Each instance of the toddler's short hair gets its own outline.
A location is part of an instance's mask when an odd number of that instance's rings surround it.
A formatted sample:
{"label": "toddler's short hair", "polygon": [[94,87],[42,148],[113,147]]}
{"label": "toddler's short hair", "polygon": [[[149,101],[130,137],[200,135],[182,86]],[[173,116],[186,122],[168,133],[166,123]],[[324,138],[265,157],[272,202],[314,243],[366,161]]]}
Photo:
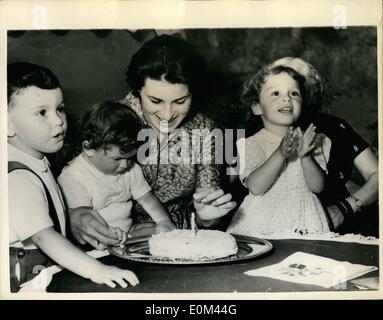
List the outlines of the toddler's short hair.
{"label": "toddler's short hair", "polygon": [[125,105],[114,101],[104,101],[94,105],[83,117],[81,128],[81,142],[87,141],[87,149],[98,149],[102,148],[107,149],[108,145],[117,145],[122,153],[126,153],[135,149],[139,146],[137,139],[137,135],[142,126],[141,127],[141,122],[135,112]]}
{"label": "toddler's short hair", "polygon": [[259,102],[261,89],[266,80],[267,77],[271,75],[276,75],[285,72],[291,76],[298,83],[303,101],[305,96],[305,78],[292,68],[284,66],[277,66],[267,65],[262,67],[259,71],[244,83],[243,88],[241,94],[241,99],[244,104],[249,107]]}
{"label": "toddler's short hair", "polygon": [[9,105],[13,96],[17,94],[22,90],[28,87],[35,86],[41,89],[52,89],[61,88],[58,78],[54,75],[52,71],[47,68],[43,66],[38,65],[26,62],[18,62],[14,63],[8,64],[7,69],[7,100]]}

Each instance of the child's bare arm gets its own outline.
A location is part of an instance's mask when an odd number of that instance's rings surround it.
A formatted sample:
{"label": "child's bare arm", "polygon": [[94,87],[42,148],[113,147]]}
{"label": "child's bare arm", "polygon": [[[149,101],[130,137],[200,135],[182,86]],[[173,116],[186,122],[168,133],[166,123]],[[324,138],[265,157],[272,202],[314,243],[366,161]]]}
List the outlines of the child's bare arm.
{"label": "child's bare arm", "polygon": [[295,151],[294,136],[294,132],[292,128],[289,128],[288,132],[283,139],[280,145],[274,153],[259,167],[252,172],[248,177],[246,181],[246,184],[250,192],[255,195],[259,195],[263,194],[269,190],[278,177],[285,164],[285,160],[289,158]]}
{"label": "child's bare arm", "polygon": [[175,227],[171,221],[168,214],[165,209],[161,203],[154,195],[150,190],[149,192],[137,199],[137,201],[143,208],[147,213],[149,213],[153,220],[156,222],[158,231],[161,232],[169,231],[175,229]]}
{"label": "child's bare arm", "polygon": [[319,193],[323,190],[325,183],[325,179],[323,171],[321,169],[315,160],[313,159],[311,155],[308,155],[301,159],[302,163],[302,166],[305,179],[308,186],[311,191],[315,193]]}
{"label": "child's bare arm", "polygon": [[315,193],[319,193],[323,190],[325,183],[325,177],[323,172],[317,162],[312,158],[311,153],[315,146],[313,142],[315,137],[315,126],[311,123],[303,135],[299,127],[296,130],[299,141],[298,147],[297,149],[298,155],[301,159],[302,166],[305,179],[308,186],[311,191]]}
{"label": "child's bare arm", "polygon": [[40,231],[32,236],[32,241],[45,253],[57,263],[63,267],[83,277],[91,280],[96,283],[102,284],[106,284],[111,287],[115,287],[115,282],[119,284],[123,287],[127,286],[125,280],[134,285],[138,284],[138,280],[134,273],[128,270],[120,269],[116,267],[104,265],[97,260],[89,256],[76,247],[67,239],[51,227],[49,227]]}

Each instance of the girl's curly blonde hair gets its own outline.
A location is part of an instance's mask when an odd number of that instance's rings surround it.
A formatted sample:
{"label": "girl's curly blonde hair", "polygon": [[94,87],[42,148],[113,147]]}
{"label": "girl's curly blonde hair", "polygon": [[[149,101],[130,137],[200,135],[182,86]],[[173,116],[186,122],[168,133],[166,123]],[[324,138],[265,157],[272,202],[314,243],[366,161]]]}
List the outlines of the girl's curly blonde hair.
{"label": "girl's curly blonde hair", "polygon": [[287,66],[281,65],[273,66],[275,65],[264,65],[258,72],[252,76],[244,83],[243,88],[241,94],[241,99],[244,104],[249,107],[259,102],[261,89],[266,81],[267,77],[271,75],[275,75],[284,72],[288,74],[298,83],[301,94],[304,101],[306,95],[305,78],[293,68]]}
{"label": "girl's curly blonde hair", "polygon": [[[280,68],[280,67],[294,70],[299,75],[304,78],[303,90],[304,92],[304,105],[303,112],[307,114],[319,112],[327,112],[326,107],[330,102],[330,98],[327,93],[326,84],[323,78],[315,68],[309,63],[300,58],[294,57],[284,57],[273,62],[261,68],[261,70],[245,82],[241,94],[241,99],[244,105],[250,109],[250,106],[259,102],[259,93],[265,77],[273,70]],[[261,120],[250,111],[249,111],[246,118],[246,123],[247,135],[251,135],[260,130],[263,126]]]}
{"label": "girl's curly blonde hair", "polygon": [[315,68],[309,63],[302,59],[297,57],[285,57],[275,61],[270,64],[270,67],[281,66],[288,67],[293,69],[305,78],[305,92],[306,96],[305,107],[307,112],[315,112],[323,110],[324,105],[328,103],[328,99],[325,88],[326,86],[325,81]]}

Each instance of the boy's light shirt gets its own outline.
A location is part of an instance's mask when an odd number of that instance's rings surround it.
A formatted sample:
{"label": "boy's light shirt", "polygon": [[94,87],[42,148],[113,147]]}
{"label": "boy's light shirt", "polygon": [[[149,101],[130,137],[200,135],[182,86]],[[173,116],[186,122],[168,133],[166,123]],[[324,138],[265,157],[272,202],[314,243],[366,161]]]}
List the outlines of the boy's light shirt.
{"label": "boy's light shirt", "polygon": [[61,175],[59,176],[58,181],[64,193],[69,207],[74,208],[82,206],[88,206],[98,211],[110,226],[123,226],[124,222],[130,216],[132,204],[131,199],[137,199],[149,192],[151,189],[144,177],[141,168],[136,164],[128,171],[122,174],[114,175],[106,175],[89,163],[83,159],[82,155],[79,155],[70,162],[67,167],[64,167]]}
{"label": "boy's light shirt", "polygon": [[[29,249],[37,248],[30,240],[26,240],[38,232],[48,227],[53,226],[53,222],[50,217],[48,204],[44,189],[39,179],[26,170],[18,170],[8,176],[9,196],[9,208],[10,234],[9,243],[13,246]],[[8,143],[8,161],[17,161],[26,165],[39,175],[44,182],[51,195],[58,217],[61,228],[65,231],[65,221],[64,204],[61,192],[49,168],[49,163],[46,157],[40,160],[24,152]]]}

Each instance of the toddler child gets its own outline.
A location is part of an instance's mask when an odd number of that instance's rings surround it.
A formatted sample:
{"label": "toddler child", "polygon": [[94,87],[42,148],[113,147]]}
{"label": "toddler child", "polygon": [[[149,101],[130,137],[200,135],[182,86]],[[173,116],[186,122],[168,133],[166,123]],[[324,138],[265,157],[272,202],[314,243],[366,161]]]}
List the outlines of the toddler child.
{"label": "toddler child", "polygon": [[293,69],[281,66],[275,67],[265,66],[258,73],[245,83],[243,94],[244,99],[248,101],[251,106],[252,113],[262,122],[262,129],[251,137],[237,141],[241,170],[240,179],[250,192],[234,216],[228,230],[229,232],[269,238],[278,238],[309,234],[321,234],[329,231],[326,215],[315,193],[319,193],[323,189],[325,181],[324,175],[325,163],[323,169],[318,164],[323,157],[322,149],[317,145],[315,137],[315,127],[311,124],[303,134],[300,128],[293,127],[301,115],[304,98],[304,79]]}
{"label": "toddler child", "polygon": [[79,275],[101,284],[106,284],[111,287],[115,287],[115,282],[123,287],[127,287],[126,280],[135,286],[138,282],[137,278],[131,271],[123,270],[113,266],[108,266],[89,256],[75,246],[65,237],[67,224],[65,217],[65,209],[61,192],[50,170],[46,154],[55,153],[62,148],[67,127],[62,91],[57,77],[47,68],[29,63],[21,62],[8,65],[8,108],[8,180],[10,235],[9,243],[11,292],[18,292],[21,284],[33,278],[41,268],[51,264],[51,260]]}
{"label": "toddler child", "polygon": [[140,129],[140,120],[131,109],[120,103],[110,101],[106,101],[95,105],[84,116],[81,129],[82,135],[81,139],[82,153],[72,160],[63,170],[58,179],[70,209],[75,209],[79,207],[88,207],[98,212],[112,230],[118,235],[122,245],[125,241],[132,224],[131,213],[132,203],[131,199],[136,200],[151,216],[156,223],[157,232],[169,231],[175,228],[163,206],[153,194],[150,187],[145,179],[140,166],[133,161],[136,155],[138,146],[137,135]]}

